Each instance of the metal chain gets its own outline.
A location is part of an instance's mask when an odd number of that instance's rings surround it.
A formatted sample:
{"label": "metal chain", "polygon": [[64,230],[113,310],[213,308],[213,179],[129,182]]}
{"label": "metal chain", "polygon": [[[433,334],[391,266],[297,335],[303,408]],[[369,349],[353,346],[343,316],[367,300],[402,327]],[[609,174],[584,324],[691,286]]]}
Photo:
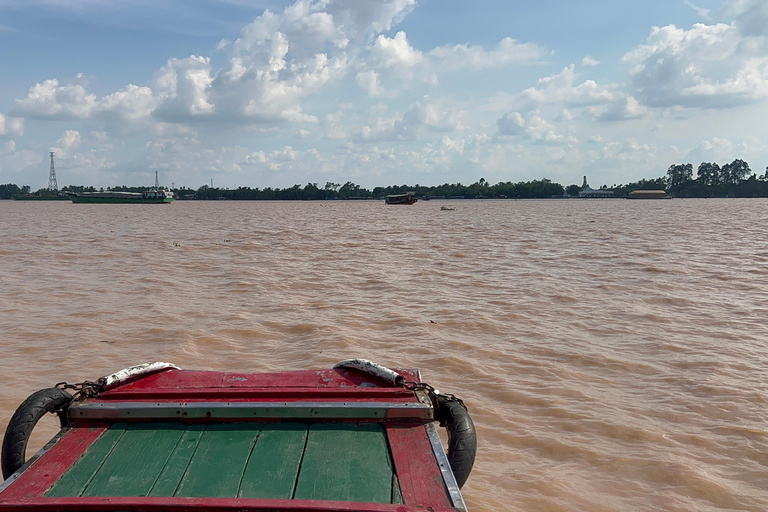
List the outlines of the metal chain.
{"label": "metal chain", "polygon": [[452,394],[447,394],[441,393],[431,385],[423,382],[418,382],[408,381],[402,386],[406,389],[412,391],[427,391],[429,397],[436,411],[440,408],[437,399],[437,394],[449,401],[453,401],[457,402],[466,410],[467,408],[463,401],[463,400]]}
{"label": "metal chain", "polygon": [[85,382],[74,384],[69,384],[65,382],[57,383],[54,388],[65,390],[72,390],[76,392],[73,395],[75,400],[80,400],[97,397],[103,388],[102,384],[98,382],[84,381]]}

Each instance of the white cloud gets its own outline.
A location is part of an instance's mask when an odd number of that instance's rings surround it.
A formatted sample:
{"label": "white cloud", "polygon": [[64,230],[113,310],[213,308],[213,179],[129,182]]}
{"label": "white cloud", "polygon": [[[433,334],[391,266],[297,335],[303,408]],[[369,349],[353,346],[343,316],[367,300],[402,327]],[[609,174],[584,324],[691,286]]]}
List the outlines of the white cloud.
{"label": "white cloud", "polygon": [[731,0],[725,3],[723,10],[726,16],[734,17],[736,27],[739,29],[740,33],[746,36],[768,36],[768,4],[763,0]]}
{"label": "white cloud", "polygon": [[564,137],[558,134],[553,125],[542,118],[541,114],[538,110],[534,110],[525,117],[520,112],[510,112],[501,117],[497,122],[497,136],[522,136],[537,143],[559,143],[564,141]]}
{"label": "white cloud", "polygon": [[540,79],[535,87],[529,88],[522,92],[521,97],[530,104],[532,108],[536,108],[540,105],[554,103],[562,103],[567,106],[583,106],[607,103],[616,100],[616,93],[607,87],[601,86],[591,80],[587,80],[577,85],[576,83],[578,75],[573,64],[563,69],[559,74],[553,75]]}
{"label": "white cloud", "polygon": [[712,10],[699,7],[688,0],[684,0],[685,3],[690,7],[696,11],[699,16],[708,20],[710,19],[710,15],[711,11]]}
{"label": "white cloud", "polygon": [[639,119],[648,115],[648,108],[643,106],[632,96],[629,96],[620,101],[615,102],[607,106],[597,107],[589,107],[588,110],[598,121],[617,121],[635,119]]}
{"label": "white cloud", "polygon": [[388,38],[383,35],[379,35],[371,51],[371,57],[379,65],[387,67],[397,67],[401,66],[411,68],[420,64],[423,60],[423,54],[419,51],[415,50],[408,42],[405,32],[399,31],[394,38]]}
{"label": "white cloud", "polygon": [[364,141],[379,141],[383,140],[398,141],[415,140],[422,131],[447,132],[463,129],[463,120],[467,114],[463,111],[447,108],[440,102],[434,102],[426,100],[422,102],[417,102],[412,105],[404,112],[396,114],[388,118],[379,116],[361,128],[359,140]]}
{"label": "white cloud", "polygon": [[637,97],[650,107],[668,107],[675,106],[709,108],[721,108],[753,102],[768,97],[768,58],[765,41],[760,38],[744,37],[740,32],[737,24],[720,24],[712,25],[696,24],[688,31],[671,25],[653,29],[646,42],[623,56],[621,61],[632,66],[630,73]]}
{"label": "white cloud", "polygon": [[59,118],[68,119],[89,117],[94,111],[96,107],[96,98],[94,94],[88,92],[82,85],[70,84],[60,86],[57,79],[50,79],[31,87],[26,98],[16,100],[15,112],[19,112],[24,116],[42,118]]}
{"label": "white cloud", "polygon": [[50,148],[50,151],[54,152],[58,158],[65,158],[73,151],[79,148],[83,142],[80,133],[75,130],[66,130],[63,134],[61,138],[57,141],[55,146]]}
{"label": "white cloud", "polygon": [[24,134],[24,120],[21,118],[11,117],[7,117],[0,114],[0,136],[20,136]]}
{"label": "white cloud", "polygon": [[526,122],[521,113],[517,112],[509,112],[501,117],[497,122],[498,134],[504,136],[515,136],[523,134],[525,132]]}
{"label": "white cloud", "polygon": [[356,81],[359,86],[366,91],[370,97],[381,97],[389,95],[389,92],[385,89],[381,87],[379,80],[379,76],[377,72],[373,70],[368,70],[359,72],[356,77]]}
{"label": "white cloud", "polygon": [[582,66],[598,66],[601,62],[597,60],[590,56],[585,56],[582,60]]}
{"label": "white cloud", "polygon": [[438,47],[429,52],[429,56],[434,59],[439,67],[454,71],[467,68],[476,70],[497,67],[510,64],[527,64],[536,62],[546,55],[546,50],[540,46],[532,43],[520,43],[508,37],[500,42],[495,49],[488,51],[479,46],[472,46],[464,44],[449,46]]}

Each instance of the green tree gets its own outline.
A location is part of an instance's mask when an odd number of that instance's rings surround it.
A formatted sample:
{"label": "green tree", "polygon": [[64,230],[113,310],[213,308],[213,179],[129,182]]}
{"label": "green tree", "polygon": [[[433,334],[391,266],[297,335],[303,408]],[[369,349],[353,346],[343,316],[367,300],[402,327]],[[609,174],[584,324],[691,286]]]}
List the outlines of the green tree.
{"label": "green tree", "polygon": [[670,189],[679,189],[692,180],[693,172],[693,168],[692,164],[688,163],[686,164],[675,164],[669,167],[667,174],[668,185]]}
{"label": "green tree", "polygon": [[697,181],[706,186],[714,186],[719,184],[721,179],[721,167],[716,163],[703,162],[699,166],[697,172]]}
{"label": "green tree", "polygon": [[737,159],[729,164],[725,164],[722,168],[722,172],[723,178],[722,182],[728,184],[738,184],[747,179],[752,173],[748,163],[740,159]]}

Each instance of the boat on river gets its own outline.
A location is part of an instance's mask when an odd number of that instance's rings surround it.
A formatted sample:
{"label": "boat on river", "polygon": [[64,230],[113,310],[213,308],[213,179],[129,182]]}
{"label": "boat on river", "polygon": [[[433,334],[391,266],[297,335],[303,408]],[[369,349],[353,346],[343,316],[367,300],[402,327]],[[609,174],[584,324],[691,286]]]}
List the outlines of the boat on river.
{"label": "boat on river", "polygon": [[96,192],[88,192],[70,193],[69,197],[73,203],[127,203],[156,204],[169,203],[174,200],[174,195],[172,191],[158,189],[160,190],[151,190],[140,193],[118,191]]}
{"label": "boat on river", "polygon": [[417,202],[418,198],[416,196],[414,192],[407,192],[409,193],[388,195],[385,198],[385,204],[411,205]]}
{"label": "boat on river", "polygon": [[[181,370],[169,363],[146,363],[94,380],[72,385],[64,383],[34,393],[21,404],[9,422],[2,448],[2,469],[5,480],[0,486],[0,510],[59,511],[205,511],[366,512],[467,511],[460,490],[468,477],[475,459],[476,433],[463,401],[422,382],[419,370],[392,370],[363,359],[343,361],[330,369],[253,374],[249,373]],[[31,431],[45,413],[57,413],[63,428],[47,445],[27,461],[24,456]],[[448,450],[446,454],[434,423],[438,422],[448,430]]]}

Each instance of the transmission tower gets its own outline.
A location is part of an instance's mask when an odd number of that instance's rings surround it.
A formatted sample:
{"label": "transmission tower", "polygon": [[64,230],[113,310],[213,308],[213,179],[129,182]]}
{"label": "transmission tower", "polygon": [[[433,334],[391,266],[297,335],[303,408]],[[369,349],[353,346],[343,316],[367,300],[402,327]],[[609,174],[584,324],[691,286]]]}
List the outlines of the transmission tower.
{"label": "transmission tower", "polygon": [[158,172],[156,169],[155,174],[155,184],[154,186],[155,190],[159,190],[159,183],[158,176]]}
{"label": "transmission tower", "polygon": [[58,192],[58,187],[57,182],[54,165],[54,152],[50,152],[50,156],[51,160],[49,178],[48,189],[55,192]]}

